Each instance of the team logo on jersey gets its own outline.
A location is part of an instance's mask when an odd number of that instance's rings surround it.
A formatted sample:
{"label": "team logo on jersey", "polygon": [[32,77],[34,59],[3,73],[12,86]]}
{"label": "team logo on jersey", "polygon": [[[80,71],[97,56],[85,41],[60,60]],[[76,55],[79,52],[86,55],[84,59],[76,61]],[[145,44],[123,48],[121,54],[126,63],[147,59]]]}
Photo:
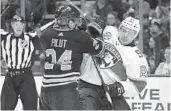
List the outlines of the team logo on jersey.
{"label": "team logo on jersey", "polygon": [[100,68],[108,68],[113,66],[118,63],[121,59],[121,57],[119,53],[113,45],[111,44],[106,43],[105,46],[104,50],[105,48],[104,55],[101,57],[104,57],[100,60],[99,65],[100,63]]}
{"label": "team logo on jersey", "polygon": [[28,42],[26,40],[22,40],[20,44],[20,46],[24,49],[28,47]]}
{"label": "team logo on jersey", "polygon": [[62,32],[57,35],[59,36],[64,36]]}
{"label": "team logo on jersey", "polygon": [[145,65],[141,65],[140,68],[140,75],[141,73],[140,77],[146,77],[148,75],[146,75],[148,71]]}
{"label": "team logo on jersey", "polygon": [[109,40],[112,36],[113,35],[109,32],[107,32],[103,34],[104,41],[105,40]]}

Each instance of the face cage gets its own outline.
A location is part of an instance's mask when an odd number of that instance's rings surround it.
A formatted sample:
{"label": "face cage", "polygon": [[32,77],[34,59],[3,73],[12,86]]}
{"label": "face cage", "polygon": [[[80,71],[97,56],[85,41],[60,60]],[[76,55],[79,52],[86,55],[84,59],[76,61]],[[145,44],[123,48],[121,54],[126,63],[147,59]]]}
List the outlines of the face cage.
{"label": "face cage", "polygon": [[70,19],[71,20],[75,22],[77,25],[80,21],[80,14],[78,13],[70,13],[66,15],[64,14],[58,17],[57,18],[57,22],[59,26],[68,26],[69,24]]}

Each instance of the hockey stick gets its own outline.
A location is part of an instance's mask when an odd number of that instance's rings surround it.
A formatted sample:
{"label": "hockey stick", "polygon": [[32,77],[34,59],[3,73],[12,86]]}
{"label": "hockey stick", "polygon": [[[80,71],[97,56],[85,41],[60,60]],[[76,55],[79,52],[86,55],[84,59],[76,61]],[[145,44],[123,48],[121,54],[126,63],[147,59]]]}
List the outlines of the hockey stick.
{"label": "hockey stick", "polygon": [[5,13],[11,6],[9,6],[5,8],[5,9],[1,14],[1,18]]}
{"label": "hockey stick", "polygon": [[[54,23],[55,23],[55,20],[54,20],[50,22],[48,22],[48,23],[44,25],[39,28],[41,32],[43,31]],[[36,36],[37,34],[37,32],[33,32],[35,33],[29,33],[33,36]]]}
{"label": "hockey stick", "polygon": [[86,13],[85,13],[78,7],[70,0],[66,0],[69,4],[75,8],[85,17],[86,15]]}
{"label": "hockey stick", "polygon": [[[114,105],[110,96],[107,85],[105,83],[99,70],[95,62],[95,61],[92,56],[91,56],[93,60],[95,67],[102,82],[102,85],[104,88],[107,99],[110,104],[112,108],[113,109],[114,109]],[[86,15],[88,14],[85,13],[79,8],[74,4],[73,3],[71,0],[66,0],[69,4],[78,10],[83,16],[83,18],[84,16],[87,20],[92,21],[92,18]]]}
{"label": "hockey stick", "polygon": [[94,65],[101,80],[102,84],[103,88],[104,87],[106,98],[107,96],[107,99],[111,106],[112,110],[114,110],[114,105],[112,101],[111,97],[108,90],[108,85],[106,84],[105,83],[101,74],[99,70],[97,65],[93,56],[91,56],[94,63]]}
{"label": "hockey stick", "polygon": [[47,28],[53,24],[54,22],[55,24],[55,20],[52,21],[46,24],[41,27],[40,28],[41,31],[45,30]]}
{"label": "hockey stick", "polygon": [[92,17],[89,16],[85,13],[78,7],[70,0],[66,0],[69,4],[78,10],[84,18],[91,22],[92,21],[93,21]]}

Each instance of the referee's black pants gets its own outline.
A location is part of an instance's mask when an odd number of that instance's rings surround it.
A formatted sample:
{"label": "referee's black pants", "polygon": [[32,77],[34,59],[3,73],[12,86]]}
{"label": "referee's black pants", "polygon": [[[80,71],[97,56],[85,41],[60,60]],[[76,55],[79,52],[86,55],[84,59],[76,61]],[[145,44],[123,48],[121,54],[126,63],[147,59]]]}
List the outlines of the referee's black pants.
{"label": "referee's black pants", "polygon": [[25,71],[24,73],[18,75],[12,76],[11,76],[9,72],[6,75],[3,86],[1,94],[1,109],[4,110],[14,110],[17,104],[18,100],[18,96],[20,95],[20,99],[21,99],[23,105],[23,109],[26,110],[36,110],[37,108],[37,92],[34,78],[32,73],[30,69],[29,71]]}

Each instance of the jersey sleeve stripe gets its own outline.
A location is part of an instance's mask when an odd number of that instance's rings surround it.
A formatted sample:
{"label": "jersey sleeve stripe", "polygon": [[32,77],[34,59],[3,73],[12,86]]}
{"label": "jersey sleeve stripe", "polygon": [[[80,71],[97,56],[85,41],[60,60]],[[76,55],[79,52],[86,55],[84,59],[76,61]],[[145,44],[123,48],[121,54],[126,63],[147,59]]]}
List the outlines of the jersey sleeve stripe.
{"label": "jersey sleeve stripe", "polygon": [[43,81],[41,82],[45,85],[56,84],[58,84],[70,82],[76,82],[78,80],[70,80],[63,82],[59,82],[47,83]]}
{"label": "jersey sleeve stripe", "polygon": [[70,72],[72,73],[68,73],[59,75],[60,74],[56,75],[46,75],[44,74],[43,76],[48,78],[53,77],[51,78],[56,77],[65,77],[75,75],[80,75],[80,73],[78,72]]}
{"label": "jersey sleeve stripe", "polygon": [[64,85],[70,84],[78,81],[70,81],[68,82],[61,83],[53,84],[49,84],[47,85],[43,84],[42,87],[51,87]]}
{"label": "jersey sleeve stripe", "polygon": [[46,79],[56,79],[65,78],[69,78],[75,76],[81,76],[79,75],[69,75],[71,76],[59,77],[52,77],[54,78],[50,77],[43,77]]}
{"label": "jersey sleeve stripe", "polygon": [[74,77],[66,78],[58,78],[54,79],[54,78],[49,79],[45,79],[44,77],[43,81],[45,83],[49,83],[60,82],[64,82],[78,80],[80,78],[76,76],[72,76]]}

